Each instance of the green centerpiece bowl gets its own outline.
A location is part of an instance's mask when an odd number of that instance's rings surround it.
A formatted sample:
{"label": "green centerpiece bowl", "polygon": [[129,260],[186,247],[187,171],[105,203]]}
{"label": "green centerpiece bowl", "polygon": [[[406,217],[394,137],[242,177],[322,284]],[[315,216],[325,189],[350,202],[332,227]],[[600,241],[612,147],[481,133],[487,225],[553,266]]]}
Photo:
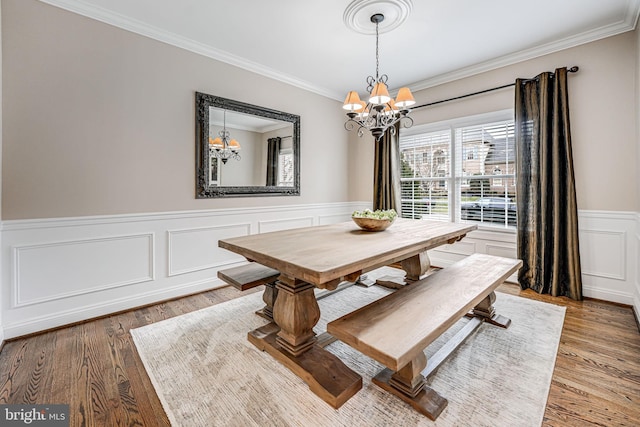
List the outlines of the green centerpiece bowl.
{"label": "green centerpiece bowl", "polygon": [[366,209],[363,211],[356,211],[352,213],[352,219],[363,231],[382,231],[391,226],[398,214],[393,209],[389,210],[379,210],[373,211]]}

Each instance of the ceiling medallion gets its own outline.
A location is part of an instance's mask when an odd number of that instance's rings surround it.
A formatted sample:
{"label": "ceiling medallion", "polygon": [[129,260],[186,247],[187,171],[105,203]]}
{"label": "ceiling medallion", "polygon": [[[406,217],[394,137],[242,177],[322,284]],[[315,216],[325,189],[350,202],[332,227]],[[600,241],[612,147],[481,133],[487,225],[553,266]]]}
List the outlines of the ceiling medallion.
{"label": "ceiling medallion", "polygon": [[375,34],[376,29],[371,24],[371,17],[375,14],[380,14],[384,16],[384,22],[380,22],[378,30],[380,34],[388,32],[400,26],[407,18],[413,7],[412,0],[353,0],[347,7],[344,13],[343,18],[345,25],[350,29],[362,34],[370,35]]}

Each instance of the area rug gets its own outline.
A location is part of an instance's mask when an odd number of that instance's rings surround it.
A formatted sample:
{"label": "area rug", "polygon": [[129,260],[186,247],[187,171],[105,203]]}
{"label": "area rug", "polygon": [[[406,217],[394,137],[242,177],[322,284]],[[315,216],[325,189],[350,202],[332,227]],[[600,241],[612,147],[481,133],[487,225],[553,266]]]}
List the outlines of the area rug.
{"label": "area rug", "polygon": [[[255,311],[263,306],[260,294],[256,293],[207,308],[130,331],[141,358],[158,395],[173,426],[431,426],[541,426],[566,309],[554,305],[499,293],[495,305],[498,312],[512,319],[512,325],[507,330],[483,324],[429,380],[429,385],[449,400],[448,405],[434,423],[369,381],[384,367],[339,341],[326,347],[363,377],[363,388],[337,411],[314,394],[301,379],[247,341],[247,332],[267,323]],[[378,286],[367,287],[353,286],[319,300],[322,317],[316,328],[317,333],[323,332],[327,322],[391,292]],[[425,351],[428,358],[468,320],[462,319]]]}

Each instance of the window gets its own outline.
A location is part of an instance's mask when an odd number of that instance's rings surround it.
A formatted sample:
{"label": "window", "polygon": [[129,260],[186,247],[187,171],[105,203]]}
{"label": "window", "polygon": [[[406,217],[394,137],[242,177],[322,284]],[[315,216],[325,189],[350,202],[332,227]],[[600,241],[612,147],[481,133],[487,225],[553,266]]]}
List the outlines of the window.
{"label": "window", "polygon": [[476,149],[467,147],[463,149],[463,158],[465,158],[468,160],[474,160],[476,156]]}
{"label": "window", "polygon": [[[493,180],[493,184],[494,186],[499,187],[503,186],[503,182],[502,178],[494,178]],[[501,169],[499,167],[495,167],[493,171],[493,175],[501,175],[502,173]]]}
{"label": "window", "polygon": [[279,152],[278,161],[278,186],[292,187],[294,184],[294,170],[293,149],[283,149]]}
{"label": "window", "polygon": [[400,138],[401,164],[401,192],[403,217],[418,218],[426,217],[444,220],[449,219],[449,189],[451,173],[449,157],[450,149],[450,131],[424,133]]}
{"label": "window", "polygon": [[514,126],[512,112],[508,111],[413,129],[409,135],[400,135],[402,216],[409,218],[419,218],[458,222],[472,222],[485,226],[515,229],[516,222],[515,153]]}

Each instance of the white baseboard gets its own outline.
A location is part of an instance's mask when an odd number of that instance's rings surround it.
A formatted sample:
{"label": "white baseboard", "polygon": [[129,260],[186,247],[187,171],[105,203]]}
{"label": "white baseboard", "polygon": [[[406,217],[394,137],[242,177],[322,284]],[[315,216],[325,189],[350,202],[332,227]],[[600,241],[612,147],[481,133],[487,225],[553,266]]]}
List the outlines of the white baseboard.
{"label": "white baseboard", "polygon": [[150,292],[132,297],[122,297],[83,306],[53,312],[14,322],[3,329],[8,337],[17,337],[40,331],[71,324],[127,310],[136,307],[140,307],[152,303],[197,293],[217,288],[226,285],[222,281],[215,279],[181,285],[171,288],[163,289],[156,292]]}
{"label": "white baseboard", "polygon": [[[217,247],[217,241],[222,238],[297,227],[326,224],[349,220],[352,210],[370,207],[367,202],[355,202],[240,209],[232,209],[55,219],[6,221],[1,223],[0,246],[1,278],[0,297],[0,339],[7,339],[221,286],[216,276],[218,270],[244,262],[243,258]],[[640,244],[636,231],[638,216],[634,213],[581,211],[579,215],[584,292],[586,296],[632,305],[640,314],[640,287],[636,276]],[[510,257],[516,257],[516,234],[482,229],[469,234],[463,241],[429,251],[434,265],[446,266],[474,252]]]}

